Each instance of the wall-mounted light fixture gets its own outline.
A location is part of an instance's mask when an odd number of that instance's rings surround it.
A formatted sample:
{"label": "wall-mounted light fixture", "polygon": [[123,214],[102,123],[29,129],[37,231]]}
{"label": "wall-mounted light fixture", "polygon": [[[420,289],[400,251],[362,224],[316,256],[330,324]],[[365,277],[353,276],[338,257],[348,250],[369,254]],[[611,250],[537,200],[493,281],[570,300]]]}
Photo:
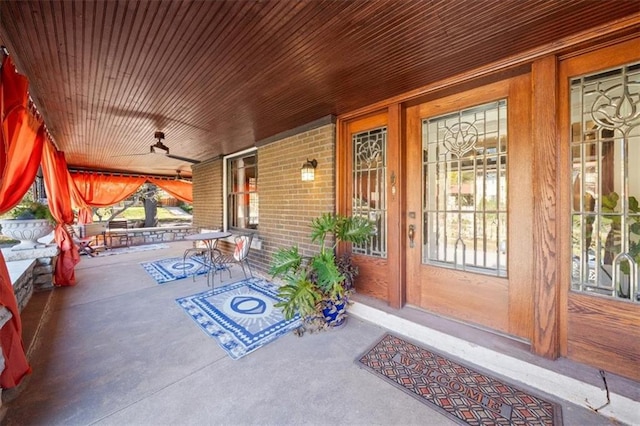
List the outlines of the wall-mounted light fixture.
{"label": "wall-mounted light fixture", "polygon": [[315,169],[317,166],[317,162],[315,159],[309,160],[307,158],[307,160],[303,165],[301,169],[301,180],[304,181],[314,181],[315,177]]}

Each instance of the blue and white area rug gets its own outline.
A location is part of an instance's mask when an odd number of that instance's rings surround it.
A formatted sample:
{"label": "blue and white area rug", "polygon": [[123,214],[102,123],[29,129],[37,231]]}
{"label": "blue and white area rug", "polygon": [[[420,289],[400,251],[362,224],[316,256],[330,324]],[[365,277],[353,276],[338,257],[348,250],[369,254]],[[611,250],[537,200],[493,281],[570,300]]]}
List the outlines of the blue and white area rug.
{"label": "blue and white area rug", "polygon": [[156,244],[150,244],[133,246],[125,247],[111,248],[107,250],[100,251],[99,254],[100,257],[116,255],[125,254],[129,254],[146,251],[162,249],[169,248],[169,244],[160,243]]}
{"label": "blue and white area rug", "polygon": [[183,257],[173,257],[150,262],[144,262],[140,264],[150,276],[154,278],[157,283],[161,284],[195,275],[203,275],[208,272],[208,268],[203,259],[197,256],[193,256],[183,261]]}
{"label": "blue and white area rug", "polygon": [[286,334],[300,326],[300,319],[297,314],[292,320],[285,320],[280,309],[273,306],[280,300],[277,296],[278,286],[261,278],[251,278],[186,297],[176,299],[176,301],[185,311],[209,336],[214,337],[231,358],[238,359],[248,354]]}

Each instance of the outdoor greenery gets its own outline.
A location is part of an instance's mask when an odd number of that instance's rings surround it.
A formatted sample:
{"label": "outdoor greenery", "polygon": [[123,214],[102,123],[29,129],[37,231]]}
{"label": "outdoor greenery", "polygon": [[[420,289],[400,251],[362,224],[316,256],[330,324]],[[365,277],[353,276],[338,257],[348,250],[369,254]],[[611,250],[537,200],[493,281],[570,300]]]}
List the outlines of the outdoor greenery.
{"label": "outdoor greenery", "polygon": [[14,219],[23,220],[46,219],[53,223],[55,222],[47,204],[42,203],[24,198],[19,204],[10,211],[10,214]]}
{"label": "outdoor greenery", "polygon": [[[617,207],[620,196],[615,191],[602,197],[602,211],[604,214],[604,219],[611,221],[611,231],[607,237],[605,250],[611,258],[621,251],[621,246],[620,242],[614,243],[615,239],[615,234],[621,234],[621,217],[616,212]],[[640,241],[637,240],[640,235],[640,206],[638,200],[632,196],[628,198],[628,209],[631,214],[629,216],[629,230],[628,253],[634,259],[637,264],[640,264]],[[630,265],[627,260],[623,260],[620,264],[621,271],[626,274],[630,274]]]}
{"label": "outdoor greenery", "polygon": [[[130,220],[144,220],[145,216],[144,206],[135,206],[133,207],[129,207],[125,210],[117,214],[117,217],[120,218]],[[158,207],[157,210],[158,219],[161,220],[165,219],[168,220],[174,220],[179,219],[184,217],[174,214],[171,210],[163,207]],[[112,213],[107,213],[113,208],[106,208],[103,216],[108,216]],[[93,217],[97,222],[100,218],[97,215]]]}
{"label": "outdoor greenery", "polygon": [[[303,257],[296,246],[279,249],[273,257],[269,272],[274,277],[282,277],[285,283],[279,290],[279,297],[284,300],[275,306],[282,308],[285,318],[290,319],[299,312],[305,324],[316,324],[324,322],[323,310],[336,302],[347,302],[353,290],[353,281],[358,271],[351,263],[349,257],[344,257],[339,260],[336,259],[335,250],[339,241],[362,244],[370,240],[375,227],[368,219],[357,216],[347,216],[325,213],[311,222],[311,241],[320,245],[319,251],[311,257]],[[331,245],[327,240],[328,235],[336,237]]]}

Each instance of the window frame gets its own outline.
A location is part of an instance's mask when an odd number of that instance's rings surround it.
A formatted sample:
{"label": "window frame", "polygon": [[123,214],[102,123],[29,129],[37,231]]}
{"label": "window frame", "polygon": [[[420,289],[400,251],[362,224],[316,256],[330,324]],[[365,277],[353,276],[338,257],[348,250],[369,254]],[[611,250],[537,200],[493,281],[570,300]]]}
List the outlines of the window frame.
{"label": "window frame", "polygon": [[[258,178],[258,151],[256,146],[248,149],[224,156],[223,157],[223,169],[222,173],[223,193],[223,229],[227,231],[234,230],[245,232],[257,232],[257,229],[233,227],[230,226],[229,221],[229,181],[230,177],[229,175],[230,171],[229,162],[237,159],[255,156],[256,188],[259,188],[257,184]],[[259,207],[258,209],[258,224],[259,222]],[[259,189],[254,192],[259,194]]]}

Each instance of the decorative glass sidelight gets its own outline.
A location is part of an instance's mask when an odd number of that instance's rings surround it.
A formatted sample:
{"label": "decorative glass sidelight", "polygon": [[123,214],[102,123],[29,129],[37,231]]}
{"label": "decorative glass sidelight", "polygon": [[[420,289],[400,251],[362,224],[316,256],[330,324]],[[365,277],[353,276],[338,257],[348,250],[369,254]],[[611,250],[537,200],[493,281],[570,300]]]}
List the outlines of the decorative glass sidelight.
{"label": "decorative glass sidelight", "polygon": [[354,216],[366,217],[375,224],[375,235],[370,241],[362,245],[353,245],[352,250],[355,253],[384,258],[387,258],[387,214],[386,191],[386,150],[387,130],[385,126],[376,129],[355,134],[352,137],[353,159],[353,189],[352,212]]}
{"label": "decorative glass sidelight", "polygon": [[594,74],[586,75],[571,79],[571,154],[572,176],[572,279],[571,288],[576,291],[588,292],[640,303],[639,285],[640,243],[640,165],[640,62]]}
{"label": "decorative glass sidelight", "polygon": [[423,120],[423,263],[499,276],[507,276],[507,100],[500,100],[442,116]]}

